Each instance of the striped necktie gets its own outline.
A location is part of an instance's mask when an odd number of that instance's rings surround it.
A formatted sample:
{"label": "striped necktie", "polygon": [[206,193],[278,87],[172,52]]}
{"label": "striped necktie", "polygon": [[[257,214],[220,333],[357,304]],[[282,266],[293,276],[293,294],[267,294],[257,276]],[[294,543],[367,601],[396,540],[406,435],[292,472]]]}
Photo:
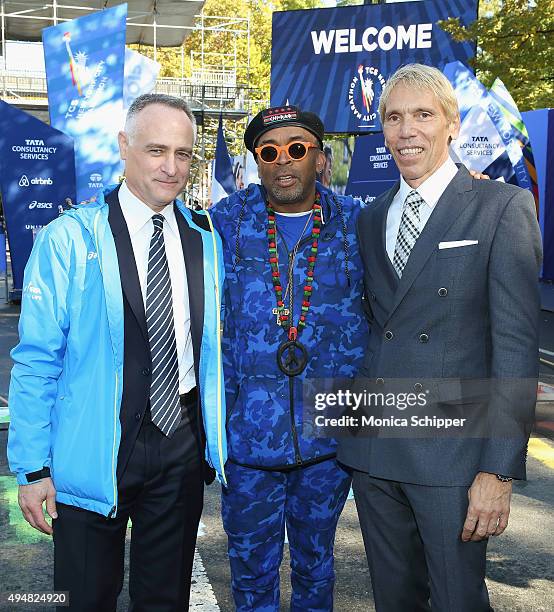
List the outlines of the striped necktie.
{"label": "striped necktie", "polygon": [[411,190],[405,200],[393,258],[393,265],[399,277],[402,277],[403,272],[411,252],[416,241],[420,234],[420,205],[426,203],[416,190]]}
{"label": "striped necktie", "polygon": [[181,420],[181,410],[179,398],[178,360],[173,315],[173,306],[170,274],[164,245],[163,228],[164,216],[157,214],[152,217],[154,228],[150,244],[147,278],[146,305],[147,328],[150,347],[152,368],[152,380],[150,390],[150,405],[152,422],[168,437],[172,435]]}

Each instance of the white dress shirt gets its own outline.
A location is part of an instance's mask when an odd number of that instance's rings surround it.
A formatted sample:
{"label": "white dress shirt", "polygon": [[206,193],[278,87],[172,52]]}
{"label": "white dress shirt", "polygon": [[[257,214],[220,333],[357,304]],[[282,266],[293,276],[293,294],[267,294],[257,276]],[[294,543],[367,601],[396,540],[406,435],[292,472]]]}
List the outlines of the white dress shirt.
{"label": "white dress shirt", "polygon": [[[163,234],[170,275],[173,301],[173,312],[179,371],[179,393],[183,394],[191,390],[196,384],[194,368],[194,360],[190,324],[190,314],[187,278],[181,240],[173,205],[167,205],[160,214],[164,217]],[[154,211],[132,194],[125,181],[119,189],[119,200],[130,236],[144,303],[146,308],[146,297],[147,277],[150,243],[154,229],[152,219]]]}
{"label": "white dress shirt", "polygon": [[[417,188],[417,192],[426,203],[419,208],[420,222],[420,233],[422,232],[438,201],[447,187],[458,171],[456,164],[449,157],[440,168],[427,179]],[[386,231],[386,248],[389,259],[393,261],[398,232],[400,227],[402,213],[405,199],[412,190],[401,175],[400,182],[400,188],[394,197],[387,214]]]}

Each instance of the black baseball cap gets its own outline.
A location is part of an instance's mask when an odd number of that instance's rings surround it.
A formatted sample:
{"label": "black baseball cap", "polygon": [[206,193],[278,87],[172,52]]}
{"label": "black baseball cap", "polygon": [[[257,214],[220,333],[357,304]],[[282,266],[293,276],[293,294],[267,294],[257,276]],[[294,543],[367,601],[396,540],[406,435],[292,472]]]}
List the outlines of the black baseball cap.
{"label": "black baseball cap", "polygon": [[247,127],[244,136],[244,141],[247,149],[253,153],[257,140],[266,132],[280,127],[289,126],[298,126],[307,130],[317,137],[321,149],[322,148],[324,135],[324,126],[319,116],[314,113],[307,111],[302,111],[299,107],[287,105],[288,106],[273,107],[260,111],[252,120]]}

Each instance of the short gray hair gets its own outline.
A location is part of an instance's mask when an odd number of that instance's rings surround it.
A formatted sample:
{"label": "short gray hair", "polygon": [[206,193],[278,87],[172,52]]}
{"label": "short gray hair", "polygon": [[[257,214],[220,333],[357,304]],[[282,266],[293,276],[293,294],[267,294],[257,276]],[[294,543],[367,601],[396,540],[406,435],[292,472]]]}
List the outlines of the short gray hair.
{"label": "short gray hair", "polygon": [[141,95],[134,100],[128,110],[124,130],[130,138],[134,134],[136,116],[145,108],[155,104],[162,105],[179,110],[184,112],[186,116],[190,119],[193,129],[194,142],[196,142],[197,132],[197,126],[195,117],[187,102],[183,99],[165,94],[153,93]]}
{"label": "short gray hair", "polygon": [[382,91],[379,102],[378,110],[382,124],[384,122],[386,110],[386,105],[389,97],[394,87],[399,84],[412,88],[431,91],[437,98],[448,121],[453,123],[459,116],[459,108],[454,90],[451,84],[441,71],[436,68],[421,64],[413,63],[401,67],[388,79]]}

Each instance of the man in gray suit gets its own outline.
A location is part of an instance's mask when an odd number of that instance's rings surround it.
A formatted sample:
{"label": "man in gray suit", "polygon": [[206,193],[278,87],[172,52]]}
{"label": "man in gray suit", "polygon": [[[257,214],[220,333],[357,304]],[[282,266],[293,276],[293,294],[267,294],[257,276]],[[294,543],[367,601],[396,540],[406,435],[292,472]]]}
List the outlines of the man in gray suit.
{"label": "man in gray suit", "polygon": [[358,384],[408,391],[429,397],[428,415],[458,417],[458,424],[445,434],[431,423],[422,431],[410,418],[415,409],[401,410],[398,403],[388,413],[408,420],[381,419],[369,433],[363,426],[354,438],[341,441],[338,459],[354,469],[354,490],[378,611],[399,612],[426,610],[477,612],[491,609],[484,580],[487,537],[501,534],[507,527],[513,479],[524,479],[527,446],[536,398],[539,306],[538,281],[541,258],[541,241],[531,194],[514,186],[492,181],[474,181],[463,166],[458,168],[449,157],[448,144],[458,135],[460,122],[454,90],[439,70],[414,63],[399,69],[384,86],[379,108],[386,142],[401,172],[400,182],[361,213],[357,226],[365,271],[365,289],[372,316],[371,340]]}

